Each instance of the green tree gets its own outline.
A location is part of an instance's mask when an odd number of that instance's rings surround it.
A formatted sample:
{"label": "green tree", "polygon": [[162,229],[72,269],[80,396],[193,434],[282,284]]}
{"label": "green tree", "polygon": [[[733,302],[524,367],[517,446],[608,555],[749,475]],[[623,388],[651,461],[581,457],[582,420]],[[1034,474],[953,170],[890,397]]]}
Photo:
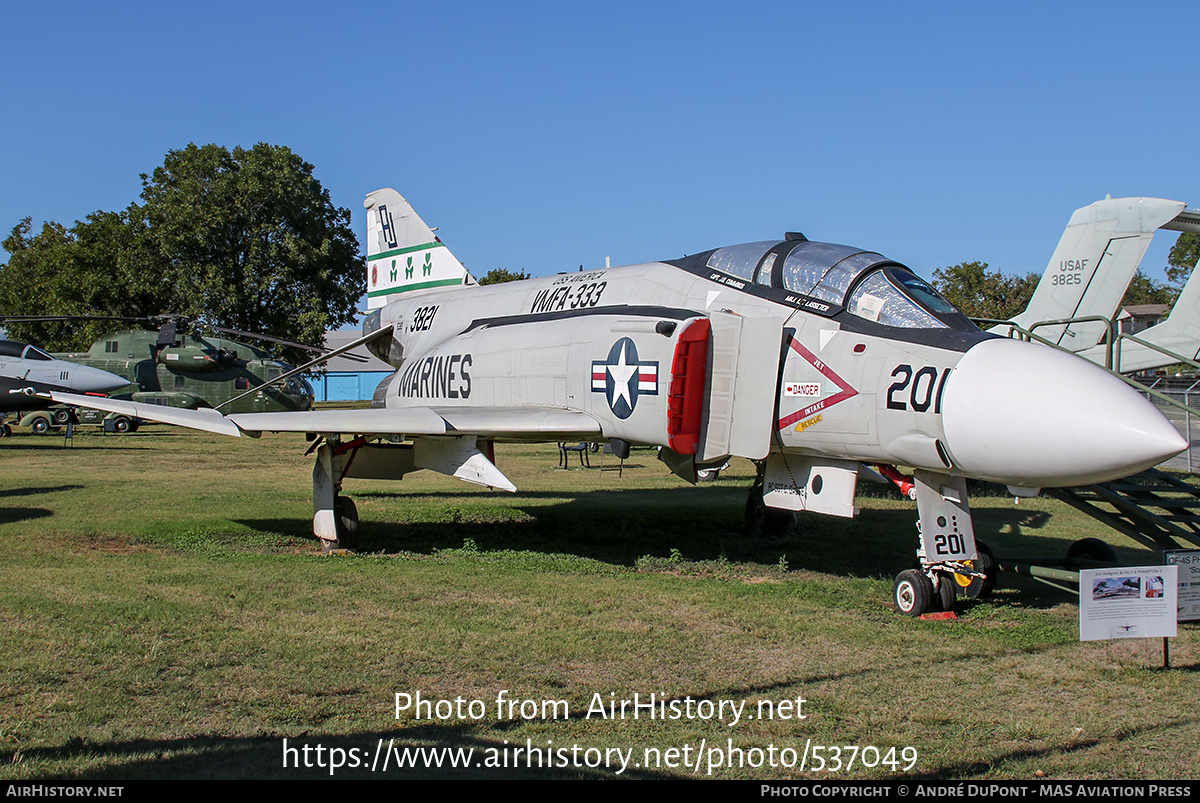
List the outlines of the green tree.
{"label": "green tree", "polygon": [[313,176],[313,167],[287,148],[260,143],[249,150],[194,145],[168,153],[163,165],[143,178],[142,206],[130,208],[129,219],[141,223],[161,273],[179,288],[188,288],[180,303],[191,300],[184,310],[217,324],[310,343],[320,343],[326,331],[353,322],[364,280],[363,265],[348,209],[334,207],[327,192]]}
{"label": "green tree", "polygon": [[[0,269],[0,312],[8,314],[90,314],[140,316],[179,313],[212,324],[318,345],[327,330],[352,322],[363,287],[363,265],[348,209],[335,207],[308,164],[288,148],[261,143],[250,149],[192,145],[167,153],[163,165],[143,177],[142,204],[133,203],[123,212],[96,212],[69,229],[51,222],[35,237],[28,219],[19,224],[3,244],[12,256]],[[72,327],[68,338],[61,326],[9,324],[11,336],[35,340],[52,349],[86,348],[102,325]]]}
{"label": "green tree", "polygon": [[481,285],[485,285],[509,282],[523,280],[530,278],[529,274],[522,272],[513,272],[503,268],[497,268],[491,270],[484,276],[477,281]]}
{"label": "green tree", "polygon": [[933,286],[948,300],[970,317],[1007,320],[1024,310],[1040,278],[1037,274],[1031,273],[1023,277],[1002,274],[998,271],[989,272],[987,262],[971,261],[936,269],[933,274]]}
{"label": "green tree", "polygon": [[1200,260],[1200,235],[1188,231],[1180,234],[1168,255],[1168,266],[1165,271],[1169,281],[1181,287],[1186,283],[1193,269]]}
{"label": "green tree", "polygon": [[1173,304],[1178,295],[1179,290],[1157,282],[1149,277],[1139,268],[1132,279],[1120,303],[1121,307],[1127,306],[1151,304]]}

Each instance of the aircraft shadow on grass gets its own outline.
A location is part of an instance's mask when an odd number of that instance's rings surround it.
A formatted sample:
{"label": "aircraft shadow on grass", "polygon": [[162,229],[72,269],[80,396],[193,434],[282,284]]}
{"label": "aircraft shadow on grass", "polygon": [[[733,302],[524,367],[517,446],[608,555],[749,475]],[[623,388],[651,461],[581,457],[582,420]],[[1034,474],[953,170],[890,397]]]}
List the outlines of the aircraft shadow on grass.
{"label": "aircraft shadow on grass", "polygon": [[0,524],[10,524],[37,519],[46,518],[53,515],[52,511],[42,508],[12,508],[0,507]]}
{"label": "aircraft shadow on grass", "polygon": [[[53,516],[53,511],[41,507],[25,506],[0,507],[0,524],[10,524]],[[0,490],[0,499],[23,497],[33,497],[42,495],[79,489],[85,486],[68,484],[66,485],[39,487],[22,487]]]}
{"label": "aircraft shadow on grass", "polygon": [[[423,554],[463,548],[469,542],[482,552],[512,550],[569,555],[633,568],[646,556],[665,559],[677,551],[684,563],[726,562],[813,571],[837,576],[889,578],[897,565],[918,565],[911,538],[916,526],[916,507],[895,509],[867,508],[855,519],[841,519],[804,513],[780,536],[749,536],[743,525],[745,488],[713,486],[661,489],[525,492],[513,507],[505,496],[504,507],[525,513],[528,518],[514,520],[488,513],[489,495],[465,502],[461,493],[356,493],[361,506],[410,498],[422,500],[425,520],[408,523],[380,521],[377,512],[360,523],[360,551],[381,553],[412,552]],[[1017,553],[1062,557],[1071,540],[1054,537],[1050,513],[1014,507],[1010,499],[983,499],[975,506],[977,536],[1001,555]],[[1021,589],[1021,604],[1036,606],[1060,604],[1065,593],[1026,578],[1004,575],[999,587]],[[307,518],[285,519],[238,519],[237,523],[260,532],[272,532],[315,543]]]}
{"label": "aircraft shadow on grass", "polygon": [[67,491],[78,490],[86,486],[75,484],[66,484],[66,485],[35,487],[22,487],[0,490],[0,498],[26,496],[30,496]]}

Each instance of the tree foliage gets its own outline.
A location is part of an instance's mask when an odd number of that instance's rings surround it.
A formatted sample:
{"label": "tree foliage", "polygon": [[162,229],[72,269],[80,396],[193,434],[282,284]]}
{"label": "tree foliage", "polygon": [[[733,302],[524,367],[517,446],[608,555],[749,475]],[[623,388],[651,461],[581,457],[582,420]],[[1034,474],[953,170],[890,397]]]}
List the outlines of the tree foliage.
{"label": "tree foliage", "polygon": [[[3,245],[12,256],[0,269],[0,312],[7,314],[88,314],[140,316],[179,313],[212,324],[310,343],[320,343],[326,331],[352,322],[363,287],[363,265],[348,209],[335,207],[308,164],[287,148],[260,143],[249,149],[191,145],[168,153],[162,165],[142,178],[141,201],[120,212],[96,212],[69,228],[49,222],[34,236],[29,218],[18,224]],[[13,324],[6,327],[12,336],[35,341],[51,349],[84,349],[106,325]]]}
{"label": "tree foliage", "polygon": [[970,317],[1007,320],[1024,310],[1036,287],[1040,277],[1032,272],[1023,277],[1003,274],[998,271],[989,272],[987,262],[971,261],[936,269],[933,274],[933,286],[948,300]]}
{"label": "tree foliage", "polygon": [[1132,279],[1120,303],[1121,307],[1138,305],[1155,304],[1173,304],[1177,297],[1179,292],[1176,288],[1157,282],[1149,277],[1139,268]]}
{"label": "tree foliage", "polygon": [[503,268],[496,268],[491,270],[484,276],[477,281],[481,285],[495,284],[528,279],[530,275],[524,272],[513,272]]}
{"label": "tree foliage", "polygon": [[1200,235],[1188,231],[1180,234],[1168,255],[1168,266],[1165,271],[1169,281],[1181,287],[1185,284],[1200,259]]}

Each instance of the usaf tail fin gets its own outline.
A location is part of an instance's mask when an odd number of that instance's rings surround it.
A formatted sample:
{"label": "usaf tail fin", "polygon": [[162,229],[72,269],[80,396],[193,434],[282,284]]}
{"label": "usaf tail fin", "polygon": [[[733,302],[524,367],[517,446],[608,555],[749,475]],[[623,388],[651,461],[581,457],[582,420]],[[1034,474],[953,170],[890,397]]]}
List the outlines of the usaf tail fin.
{"label": "usaf tail fin", "polygon": [[385,188],[368,194],[364,202],[368,214],[367,249],[367,273],[368,309],[380,308],[391,301],[409,297],[424,290],[477,284],[471,276],[415,211],[409,202],[393,189]]}
{"label": "usaf tail fin", "polygon": [[[1187,204],[1163,199],[1134,197],[1102,200],[1075,211],[1025,311],[1014,318],[1014,322],[1026,328],[1039,321],[1091,316],[1113,316],[1157,229],[1168,225],[1182,213]],[[1104,336],[1105,326],[1099,322],[1061,326],[1039,327],[1035,333],[1073,351],[1081,351],[1097,344]],[[1001,325],[991,331],[1007,333]]]}

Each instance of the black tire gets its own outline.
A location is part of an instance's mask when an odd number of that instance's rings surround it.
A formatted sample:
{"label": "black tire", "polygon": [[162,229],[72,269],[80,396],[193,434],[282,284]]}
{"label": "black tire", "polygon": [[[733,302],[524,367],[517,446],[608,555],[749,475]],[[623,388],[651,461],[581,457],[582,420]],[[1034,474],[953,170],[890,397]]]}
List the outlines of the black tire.
{"label": "black tire", "polygon": [[127,418],[123,416],[119,416],[114,419],[113,426],[114,430],[118,433],[123,434],[133,431],[132,422]]}
{"label": "black tire", "polygon": [[985,599],[991,595],[995,587],[998,576],[998,566],[993,553],[985,542],[976,541],[976,546],[979,556],[978,560],[966,562],[976,570],[984,574],[983,578],[966,575],[954,575],[953,579],[960,588],[963,596],[972,599]]}
{"label": "black tire", "polygon": [[1118,558],[1114,548],[1109,544],[1096,538],[1089,537],[1075,541],[1070,547],[1065,555],[1069,558],[1079,558],[1105,562],[1114,564],[1118,563]]}
{"label": "black tire", "polygon": [[335,524],[338,537],[338,542],[341,547],[354,550],[358,545],[359,516],[356,505],[350,497],[340,495],[336,498],[334,507],[335,517]]}
{"label": "black tire", "polygon": [[65,425],[70,422],[71,416],[71,411],[67,408],[52,410],[51,414],[54,425]]}
{"label": "black tire", "polygon": [[697,482],[710,482],[715,481],[718,477],[720,472],[720,468],[710,468],[706,469],[701,469],[697,470]]}
{"label": "black tire", "polygon": [[991,549],[986,543],[977,541],[977,550],[979,554],[979,570],[985,574],[981,589],[978,594],[978,599],[985,599],[990,597],[995,588],[998,577],[998,564]]}
{"label": "black tire", "polygon": [[954,611],[958,594],[958,585],[953,574],[949,573],[940,573],[938,585],[936,591],[936,601],[938,606],[938,610],[950,612]]}
{"label": "black tire", "polygon": [[893,598],[895,609],[898,613],[916,617],[930,610],[934,596],[934,591],[931,581],[923,572],[913,569],[902,571],[895,579]]}
{"label": "black tire", "polygon": [[778,510],[767,506],[763,500],[761,484],[756,483],[751,487],[745,508],[745,518],[747,534],[753,537],[776,537],[784,535],[795,520],[795,515],[792,511]]}
{"label": "black tire", "polygon": [[13,433],[12,427],[6,423],[2,423],[0,426],[0,437],[11,437]]}
{"label": "black tire", "polygon": [[31,429],[34,434],[40,435],[44,435],[49,433],[51,429],[51,425],[48,419],[44,417],[37,417],[31,424]]}

